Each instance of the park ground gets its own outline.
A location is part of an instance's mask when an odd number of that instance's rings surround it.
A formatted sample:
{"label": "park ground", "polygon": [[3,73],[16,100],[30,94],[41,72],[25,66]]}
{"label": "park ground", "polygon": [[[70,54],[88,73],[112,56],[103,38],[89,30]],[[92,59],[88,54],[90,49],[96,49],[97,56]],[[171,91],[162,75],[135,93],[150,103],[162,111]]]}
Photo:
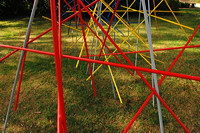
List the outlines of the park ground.
{"label": "park ground", "polygon": [[[89,76],[86,73],[87,63],[81,62],[78,68],[75,68],[76,60],[63,59],[63,83],[66,113],[67,117],[67,124],[69,132],[104,132],[113,133],[120,132],[125,128],[144,101],[151,92],[149,89],[137,75],[133,77],[128,74],[124,69],[112,67],[123,102],[122,105],[118,99],[114,99],[110,82],[110,77],[108,72],[108,68],[104,66],[96,73],[95,78],[97,90],[97,97],[93,97],[93,92],[89,81],[84,80]],[[16,111],[11,110],[11,114],[9,119],[7,131],[11,133],[44,132],[55,132],[56,128],[57,86],[55,76],[55,65],[53,57],[32,53],[28,53],[25,68],[23,81],[20,96],[18,110]],[[187,80],[168,76],[164,81],[160,87],[160,95],[172,109],[191,132],[195,133],[200,132],[200,111],[200,85],[199,81]],[[12,86],[20,53],[19,51],[7,59],[0,63],[0,129],[2,131]],[[188,40],[183,33],[179,26],[159,20],[156,28],[156,20],[152,18],[152,35],[154,48],[163,48],[183,46]],[[18,18],[0,21],[0,44],[21,46],[25,35],[28,18]],[[200,48],[185,49],[185,51],[172,70],[172,72],[196,76],[200,76]],[[152,106],[152,99],[150,101],[132,126],[130,132],[138,133],[141,132],[159,132],[159,123],[157,113],[157,108]],[[200,13],[199,9],[180,9],[186,13],[176,14],[181,23],[195,29],[200,23]],[[156,52],[156,59],[165,63],[156,62],[157,69],[165,71],[176,57],[180,50],[173,50],[169,51],[164,51]],[[166,132],[180,133],[185,131],[181,127],[162,104],[164,127]],[[51,33],[49,33],[32,43],[28,48],[46,51],[53,52],[52,37]],[[74,48],[70,48],[75,39],[75,32],[68,34],[68,28],[63,27],[63,53],[70,55],[78,56],[78,53],[74,52]],[[46,20],[41,17],[36,17],[32,27],[31,39],[47,29],[51,26],[50,20]],[[200,32],[197,32],[190,45],[200,45]],[[138,60],[138,66],[149,68],[151,67],[139,55]],[[0,57],[2,58],[13,50],[0,47]],[[146,34],[145,29],[145,25],[141,25],[141,35],[145,38]],[[151,74],[142,72],[150,83],[151,81]],[[185,29],[186,35],[190,37],[194,30]],[[172,15],[161,16],[170,20],[175,21]],[[128,31],[120,24],[118,28],[124,32]],[[128,55],[129,58],[134,59],[136,55]],[[137,17],[132,16],[132,21],[137,21]],[[77,45],[77,51],[81,51],[79,45]],[[135,37],[131,41],[135,42]],[[159,80],[162,75],[158,75]],[[112,58],[110,61],[115,62]]]}

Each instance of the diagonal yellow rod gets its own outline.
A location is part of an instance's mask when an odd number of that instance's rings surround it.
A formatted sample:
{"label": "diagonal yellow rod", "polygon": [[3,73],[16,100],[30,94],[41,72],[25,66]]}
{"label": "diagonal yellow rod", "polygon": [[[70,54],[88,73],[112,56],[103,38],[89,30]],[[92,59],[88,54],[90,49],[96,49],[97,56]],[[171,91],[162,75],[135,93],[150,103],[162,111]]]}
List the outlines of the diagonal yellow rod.
{"label": "diagonal yellow rod", "polygon": [[[82,46],[79,56],[80,57],[81,57],[83,52],[84,46],[83,46]],[[91,19],[93,18],[90,18],[89,25],[90,26],[95,22]],[[92,13],[93,17],[96,11],[97,5],[96,3],[94,10],[93,11],[93,15]],[[80,61],[78,60],[76,64],[76,69],[78,66]],[[86,31],[87,33],[86,34],[90,33],[89,32],[89,28],[87,28]],[[108,4],[111,5],[114,0],[113,0]],[[106,9],[107,8],[103,9],[106,10]],[[90,7],[89,9],[91,10]],[[82,44],[84,45],[84,43]],[[102,13],[103,13],[103,12],[102,11]]]}
{"label": "diagonal yellow rod", "polygon": [[[83,42],[81,50],[79,54],[79,57],[81,57],[84,49],[84,44]],[[87,37],[89,32],[89,28],[88,28],[84,31],[86,31],[86,39]],[[90,18],[89,25],[90,26],[91,26],[93,22],[92,19],[93,18]],[[97,7],[97,5],[96,3],[93,14],[91,15],[94,15]],[[80,61],[78,60],[76,64],[76,69],[78,66]]]}
{"label": "diagonal yellow rod", "polygon": [[[136,51],[136,49],[127,41],[120,35],[118,31],[116,31],[111,25],[111,31],[113,31],[123,40]],[[146,59],[145,58],[143,55],[144,54],[139,53],[140,56],[150,65],[152,64]],[[101,19],[103,23],[104,21],[104,25],[105,23],[108,27],[108,23],[106,22],[102,19]],[[146,57],[151,58],[149,56]],[[163,61],[158,61],[161,62]],[[115,26],[116,26],[116,25],[115,24]],[[121,47],[122,47],[122,46],[121,45]],[[132,51],[132,50],[131,49],[131,51]]]}
{"label": "diagonal yellow rod", "polygon": [[[145,61],[147,61],[147,64],[148,62],[151,66],[151,63],[146,59],[145,59],[146,58],[141,55],[142,54],[140,54],[142,58],[144,58]],[[97,72],[97,70],[99,70],[102,65],[99,65],[101,66],[97,68],[93,73],[93,74]],[[120,43],[120,46],[126,41],[130,46],[134,48],[134,47],[129,44],[125,39],[121,45]],[[103,19],[102,20],[103,22],[108,25]],[[112,28],[110,29],[115,31],[113,27],[110,27]],[[120,34],[120,38],[121,37],[120,33],[119,35],[118,32],[116,32],[119,36]],[[87,81],[90,77],[86,79]],[[107,57],[110,58],[112,56]],[[128,36],[127,38],[129,38]],[[123,16],[122,15],[122,17],[123,17]],[[119,22],[119,21],[118,20],[118,22]],[[115,24],[115,26],[116,26],[116,25]],[[115,49],[115,51],[116,51],[116,50]]]}
{"label": "diagonal yellow rod", "polygon": [[[120,103],[124,103],[122,101],[122,99],[120,95],[119,90],[117,85],[112,71],[110,66],[109,65],[107,66],[108,68],[113,82],[118,96]],[[95,30],[98,36],[98,28],[95,27],[95,25],[93,25]],[[104,57],[108,62],[108,60],[105,54],[105,50],[103,49]],[[99,40],[99,43],[102,47],[102,44]]]}
{"label": "diagonal yellow rod", "polygon": [[[145,39],[142,39],[142,37],[134,31],[134,30],[122,17],[124,16],[121,16],[116,13],[115,14],[115,15],[119,20],[116,24],[116,26],[119,22],[120,21],[135,35],[147,48],[149,48],[147,44],[143,41]],[[110,10],[113,14],[113,9],[110,7],[108,5],[104,0],[99,0]],[[134,1],[135,3],[135,0]]]}
{"label": "diagonal yellow rod", "polygon": [[[178,24],[180,24],[180,23],[175,14],[174,13],[166,0],[164,0],[166,4],[170,10]],[[185,35],[188,41],[189,38],[182,26],[179,25],[182,31]]]}
{"label": "diagonal yellow rod", "polygon": [[[116,10],[116,12],[124,12],[122,13],[127,12],[135,12],[137,11],[130,10],[126,11],[128,10]],[[155,11],[153,12],[170,12],[172,11],[159,10],[157,10]],[[172,12],[179,13],[186,13],[186,11],[174,11]],[[100,11],[103,12],[110,12],[110,10],[107,10],[103,9],[106,11]],[[64,11],[70,13],[75,12],[73,11]],[[94,12],[92,9],[90,12]],[[81,11],[84,12],[88,12],[86,11]],[[96,10],[95,12],[97,12]],[[77,10],[77,12],[78,12],[78,11]]]}
{"label": "diagonal yellow rod", "polygon": [[[123,40],[125,40],[123,42],[125,41],[132,49],[134,49],[135,52],[137,50],[126,40],[122,37],[118,31],[116,31],[112,26],[111,29],[112,30]],[[146,59],[145,58],[143,55],[144,54],[138,53],[150,66],[152,64]],[[123,45],[120,45],[121,47],[128,50],[132,51],[134,50],[131,50],[122,46]],[[108,25],[103,19],[102,21],[107,25]],[[123,44],[124,44],[125,43],[123,43]]]}
{"label": "diagonal yellow rod", "polygon": [[[195,29],[188,26],[183,25],[179,23],[171,21],[171,20],[166,19],[156,16],[150,14],[150,16],[157,18],[170,23],[183,27],[191,30],[193,30]],[[141,13],[144,13],[141,11],[130,8],[129,9],[137,11]],[[122,6],[122,7],[127,8],[129,7]],[[149,14],[148,13],[148,15],[149,15]]]}
{"label": "diagonal yellow rod", "polygon": [[[61,24],[64,25],[66,27],[70,28],[77,31],[81,32],[81,30],[79,30],[70,26],[69,26],[65,24]],[[51,19],[47,17],[43,16],[41,17],[43,18],[51,21]]]}

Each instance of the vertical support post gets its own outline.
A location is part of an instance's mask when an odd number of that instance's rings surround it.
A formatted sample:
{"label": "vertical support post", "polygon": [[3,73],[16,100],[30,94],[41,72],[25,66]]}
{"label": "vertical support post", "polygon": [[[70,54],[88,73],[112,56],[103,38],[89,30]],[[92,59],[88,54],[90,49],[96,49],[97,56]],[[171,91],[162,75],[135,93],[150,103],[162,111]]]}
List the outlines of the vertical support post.
{"label": "vertical support post", "polygon": [[[114,36],[113,40],[116,41],[116,33],[114,31]],[[113,5],[113,9],[115,9],[114,6],[116,6],[116,2],[118,1],[115,0]],[[116,23],[116,17],[114,13],[114,26]]]}
{"label": "vertical support post", "polygon": [[[142,3],[144,15],[146,28],[148,40],[149,48],[150,48],[150,52],[152,67],[151,65],[152,69],[156,70],[155,62],[154,57],[152,43],[151,30],[149,24],[150,23],[147,15],[146,5],[145,0],[142,0]],[[158,114],[159,118],[160,128],[161,133],[164,133],[164,129],[163,124],[162,115],[160,101],[157,97],[157,102]],[[152,75],[155,87],[157,93],[159,94],[159,91],[157,78],[157,74],[153,73],[152,74]]]}
{"label": "vertical support post", "polygon": [[[158,22],[156,17],[155,17],[156,29],[157,31],[158,29]],[[155,0],[153,0],[153,9],[155,9],[156,5],[155,4]],[[154,16],[157,16],[156,15],[156,11],[154,11]]]}
{"label": "vertical support post", "polygon": [[[129,16],[129,11],[128,10],[129,10],[127,7],[127,12],[126,15],[129,26],[130,25]],[[128,0],[126,0],[126,6],[128,7],[129,5],[129,4]],[[128,27],[127,31],[128,29],[128,37],[130,35],[130,32]],[[128,43],[130,43],[130,39],[128,38]],[[130,45],[128,45],[128,49],[130,49]],[[129,53],[129,50],[128,51]]]}
{"label": "vertical support post", "polygon": [[[77,42],[78,44],[77,39],[78,35],[78,31],[76,30],[76,41],[74,48],[76,54],[77,51]],[[79,17],[75,16],[75,21],[76,29],[77,29],[78,29],[79,21]],[[76,8],[77,4],[77,0],[74,0],[74,9],[76,12],[77,8],[77,6]]]}
{"label": "vertical support post", "polygon": [[67,133],[66,118],[64,104],[63,90],[62,83],[62,55],[61,38],[61,26],[62,28],[61,21],[61,16],[60,11],[61,13],[60,6],[60,0],[58,1],[59,13],[59,18],[58,29],[57,31],[57,27],[56,18],[57,20],[56,11],[56,5],[55,0],[50,0],[51,17],[52,21],[52,32],[53,36],[54,50],[55,56],[54,56],[56,71],[56,76],[58,92],[57,103],[57,133]]}
{"label": "vertical support post", "polygon": [[[113,11],[112,17],[111,17],[110,21],[107,31],[108,34],[110,32],[110,28],[112,25],[115,15],[115,14],[120,2],[120,0],[117,0],[115,6],[115,7]],[[100,50],[100,53],[98,59],[99,60],[101,56],[103,48],[105,47],[105,45],[107,38],[107,34],[104,38],[104,40],[102,46]]]}
{"label": "vertical support post", "polygon": [[[78,16],[80,19],[82,31],[84,42],[85,49],[88,60],[89,58],[89,54],[88,47],[86,39],[86,36],[84,28],[84,21],[82,17],[81,7],[80,2],[80,0],[79,0],[78,5],[78,10],[80,11],[78,15]],[[94,97],[96,97],[97,93],[96,95],[96,90],[94,78],[92,74],[92,67],[90,62],[88,62],[89,71],[91,76],[91,80],[92,78],[91,82],[94,94]]]}
{"label": "vertical support post", "polygon": [[[135,56],[135,64],[133,65],[137,66],[138,58],[138,53],[136,53]],[[138,46],[139,40],[140,39],[136,38],[136,51],[138,51]],[[140,23],[141,19],[141,14],[139,11],[138,21],[138,25]],[[139,10],[141,10],[141,0],[140,1],[139,6]],[[140,28],[141,27],[138,27],[137,32],[139,35]],[[136,75],[136,71],[134,71],[134,75]]]}
{"label": "vertical support post", "polygon": [[[20,57],[18,64],[18,65],[15,78],[14,81],[11,94],[9,103],[7,112],[5,121],[4,126],[3,133],[7,132],[6,131],[6,128],[8,120],[10,114],[10,110],[11,108],[12,102],[14,95],[17,84],[17,83],[19,76],[20,71],[22,64],[23,59],[24,57],[25,51],[22,51]],[[23,44],[23,48],[26,48],[27,46],[27,44],[29,37],[31,29],[31,27],[35,14],[37,8],[38,0],[35,0],[33,6],[31,14],[29,21],[28,26],[26,33],[26,36]]]}
{"label": "vertical support post", "polygon": [[[21,69],[19,77],[18,86],[18,90],[17,91],[15,103],[14,107],[14,111],[17,111],[18,104],[20,92],[22,80],[23,79],[23,75],[25,64],[26,59],[27,51],[25,51],[22,61]],[[28,48],[28,43],[27,46],[26,48]],[[30,33],[29,36],[30,38]]]}
{"label": "vertical support post", "polygon": [[[150,17],[151,12],[150,5],[150,1],[148,0],[148,19],[149,27],[151,27],[151,15]],[[154,75],[152,73],[152,88],[155,88],[154,83]],[[155,103],[154,101],[155,97],[153,94],[152,98],[153,104],[153,108]],[[151,36],[151,38],[152,38],[152,37]]]}

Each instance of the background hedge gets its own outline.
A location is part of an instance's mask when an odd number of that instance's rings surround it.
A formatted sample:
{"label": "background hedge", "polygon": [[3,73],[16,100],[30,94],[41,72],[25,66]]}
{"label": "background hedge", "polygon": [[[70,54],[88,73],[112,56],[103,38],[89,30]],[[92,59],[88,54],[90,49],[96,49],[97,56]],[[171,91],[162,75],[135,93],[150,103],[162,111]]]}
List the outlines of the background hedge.
{"label": "background hedge", "polygon": [[[25,16],[29,16],[32,8],[33,2],[35,0],[1,0],[0,3],[0,19],[5,19],[11,17]],[[37,14],[42,15],[49,14],[50,11],[49,0],[39,0],[37,11]],[[179,10],[179,5],[180,5],[178,0],[167,0],[169,4],[173,10]],[[159,6],[158,10],[168,10],[168,8],[164,2]],[[138,9],[139,7],[139,0],[137,0],[133,6],[132,8]],[[120,5],[122,5],[126,6],[126,0],[121,0]],[[160,1],[161,0],[155,0],[157,5]],[[150,0],[151,2],[151,6],[153,9],[153,5],[152,0]],[[132,3],[133,0],[129,0],[129,4]],[[87,0],[88,2],[92,2],[94,0]],[[104,0],[108,2],[112,0]],[[65,10],[64,8],[63,10]]]}

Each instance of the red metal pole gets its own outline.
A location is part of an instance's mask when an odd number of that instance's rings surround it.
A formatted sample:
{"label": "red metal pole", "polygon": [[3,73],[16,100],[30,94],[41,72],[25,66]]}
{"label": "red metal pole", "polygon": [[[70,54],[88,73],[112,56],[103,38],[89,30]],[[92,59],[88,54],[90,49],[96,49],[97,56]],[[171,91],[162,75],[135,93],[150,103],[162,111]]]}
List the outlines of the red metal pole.
{"label": "red metal pole", "polygon": [[[99,40],[103,45],[104,43],[104,45],[108,50],[110,53],[113,53],[111,49],[110,51],[110,49],[102,40],[91,28],[92,27],[89,27],[87,23],[83,20],[82,22],[87,26],[90,30]],[[123,64],[121,60],[114,54],[113,56],[122,64]],[[132,76],[134,75],[130,70],[126,69]],[[86,56],[87,58],[87,55]],[[89,54],[89,56],[90,56],[90,55]]]}
{"label": "red metal pole", "polygon": [[[119,67],[123,68],[134,69],[151,90],[158,98],[163,104],[172,115],[182,127],[186,132],[190,132],[189,131],[185,126],[175,114],[171,109],[160,96],[155,90],[155,89],[151,87],[151,86],[148,82],[142,75],[138,70],[143,71],[155,73],[161,74],[174,76],[177,77],[183,77],[187,79],[191,79],[195,80],[200,81],[200,77],[191,76],[187,75],[180,74],[168,72],[155,70],[151,69],[143,68],[132,66],[128,66],[126,65],[113,63],[100,61],[88,59],[76,57],[66,55],[62,55],[62,56],[70,59],[83,60],[81,61],[92,62],[102,64],[113,66]],[[29,50],[22,48],[17,48],[19,49],[27,51],[32,51],[39,53],[44,53],[50,55],[54,55],[54,54],[47,52],[32,50],[29,49]],[[58,127],[60,127],[58,130],[61,128],[61,126],[60,128],[61,123],[59,123],[62,120],[58,119],[58,123]],[[55,53],[55,59],[56,57],[56,51]],[[58,104],[60,104],[60,101],[58,101]],[[58,112],[63,112],[59,110]],[[62,114],[63,113],[58,113],[61,114]],[[63,104],[64,106],[64,101]],[[59,116],[57,117],[60,118]],[[62,125],[64,126],[63,123]],[[0,46],[2,46],[1,44]],[[56,77],[58,78],[58,76]],[[58,81],[60,80],[56,80]],[[62,84],[62,81],[61,82]]]}
{"label": "red metal pole", "polygon": [[144,102],[140,108],[136,113],[127,126],[124,130],[123,133],[125,133],[129,130],[133,123],[137,118],[145,107],[150,100],[154,93],[152,91],[150,94]]}
{"label": "red metal pole", "polygon": [[[171,70],[182,54],[187,46],[188,46],[191,41],[199,29],[200,27],[200,26],[199,24],[191,36],[188,40],[187,42],[179,53],[170,66],[167,71],[167,72],[171,71]],[[166,77],[166,75],[163,75],[159,82],[158,83],[159,87],[163,81]]]}
{"label": "red metal pole", "polygon": [[[76,28],[78,28],[78,21],[76,20],[78,20],[77,17],[77,16],[74,17]],[[76,9],[77,4],[77,0],[74,0],[74,9],[76,13],[77,7]]]}
{"label": "red metal pole", "polygon": [[[33,39],[26,43],[28,44],[32,43],[34,41],[47,33],[53,29],[51,28],[49,28],[49,29],[39,35]],[[67,18],[62,21],[62,23],[63,23],[69,20],[73,17],[77,15],[79,12],[80,11],[76,12]],[[1,59],[0,58],[0,62],[7,58],[13,54],[18,51],[17,49],[15,50]],[[89,7],[93,5],[100,0],[97,0],[93,2],[86,6],[87,7]],[[82,11],[85,9],[83,8],[80,10]]]}
{"label": "red metal pole", "polygon": [[[47,33],[53,29],[51,28],[47,30],[39,35],[28,42],[26,43],[29,44],[36,40]],[[12,52],[1,59],[0,58],[0,62],[7,58],[19,50],[17,49],[13,51]],[[21,45],[21,47],[22,47],[22,46]]]}
{"label": "red metal pole", "polygon": [[[97,37],[102,44],[104,44],[104,46],[108,49],[111,54],[112,52],[109,47],[105,44],[105,39],[103,42],[102,39],[90,28],[92,27],[88,27],[90,26],[82,19],[82,23],[87,26],[90,31]],[[69,3],[65,1],[67,0],[64,0],[65,2],[71,9],[72,10],[75,12],[76,12],[69,4]],[[115,55],[113,56],[122,64],[123,64],[121,60]],[[132,76],[134,75],[130,70],[126,69]],[[90,56],[89,54],[88,56]],[[79,18],[80,18],[80,17],[79,16]],[[86,56],[87,58],[87,55]]]}
{"label": "red metal pole", "polygon": [[17,111],[18,101],[19,103],[19,97],[21,85],[24,71],[25,64],[27,51],[26,53],[25,51],[24,56],[22,62],[22,64],[20,74],[18,85],[16,97],[15,102],[14,111]]}
{"label": "red metal pole", "polygon": [[[17,49],[13,51],[1,59],[0,58],[0,62],[7,58],[19,50]],[[21,45],[21,47],[22,47],[22,46]]]}
{"label": "red metal pole", "polygon": [[[186,48],[191,48],[200,47],[200,45],[191,45],[193,46],[189,46],[175,47],[169,48],[155,49],[153,50],[154,52],[159,51],[172,50]],[[143,51],[138,51],[128,52],[124,52],[124,54],[129,54],[138,53],[142,53],[149,52],[149,50],[141,50]],[[108,54],[104,54],[100,55],[103,56],[108,55],[106,56],[111,55],[121,55],[121,53],[110,53]],[[99,54],[97,55],[90,55],[90,57],[97,56],[99,56]],[[86,55],[82,55],[84,56],[80,56],[82,57],[86,57]]]}
{"label": "red metal pole", "polygon": [[[154,89],[153,91],[150,86],[149,87],[152,91],[153,93],[154,94],[156,95],[163,104],[172,115],[176,120],[182,127],[187,133],[189,133],[190,132],[180,120],[170,108],[159,95],[155,94],[155,90]],[[123,132],[124,133],[126,133],[130,128],[133,123],[140,113],[141,111],[141,109],[145,108],[142,106],[132,119],[129,123],[128,125]],[[167,71],[168,72],[172,69],[175,64],[184,51],[186,49],[184,48],[183,48],[178,55],[171,65]],[[199,25],[194,32],[185,45],[185,47],[188,45],[198,30]],[[165,79],[166,75],[164,75],[159,82],[158,86],[159,84],[159,87],[164,79]],[[147,100],[143,103],[143,104],[147,102]],[[152,98],[152,95],[151,96]]]}
{"label": "red metal pole", "polygon": [[18,85],[18,90],[17,91],[15,103],[14,107],[14,111],[17,111],[18,104],[20,91],[21,89],[21,85],[23,77],[23,72],[24,70],[26,57],[27,53],[25,51],[24,55],[24,59],[23,57],[22,64],[20,74]]}
{"label": "red metal pole", "polygon": [[[60,29],[58,34],[57,29],[57,23],[56,18],[57,20],[56,13],[56,5],[55,0],[50,0],[51,15],[52,23],[52,30],[53,36],[54,50],[55,56],[54,56],[56,68],[56,76],[58,88],[58,95],[57,116],[57,133],[65,133],[67,132],[66,119],[64,103],[63,89],[62,84],[62,55],[61,46],[58,45],[61,45],[61,40],[60,42],[61,36]],[[59,27],[61,27],[61,22],[59,22]],[[59,5],[60,7],[60,2]]]}
{"label": "red metal pole", "polygon": [[[16,96],[15,106],[14,107],[14,111],[18,110],[17,109],[19,98],[20,91],[21,87],[22,79],[23,79],[23,75],[25,64],[27,52],[26,50],[24,53],[24,56],[22,62],[20,74],[18,85],[18,90]],[[28,39],[29,41],[30,35],[29,33]],[[28,48],[28,43],[27,46],[26,48]]]}
{"label": "red metal pole", "polygon": [[[78,8],[79,12],[80,12],[78,16],[79,16],[81,23],[82,31],[84,42],[86,54],[88,59],[89,59],[89,53],[87,43],[86,37],[85,33],[83,20],[82,15],[81,11],[80,13],[81,7],[80,9],[80,4],[78,1]],[[89,70],[92,82],[92,86],[94,94],[94,96],[95,98],[97,94],[96,93],[96,89],[94,79],[92,72],[92,69],[91,64],[92,63],[88,62]]]}
{"label": "red metal pole", "polygon": [[[164,101],[160,96],[151,86],[141,73],[137,70],[136,71],[136,72],[141,78],[145,83],[153,92],[164,105],[173,116],[175,118],[185,131],[189,131],[188,130],[184,125],[174,113]],[[109,39],[117,49],[122,55],[128,63],[132,66],[134,66],[130,60],[128,58],[123,52],[116,44],[113,40],[103,28],[94,17],[94,15],[93,17],[89,11],[82,2],[81,0],[78,1],[81,3],[81,4],[85,9],[88,13],[93,19],[104,33],[105,35],[106,33],[106,37],[107,35]]]}
{"label": "red metal pole", "polygon": [[[161,95],[158,95],[154,92],[156,91],[152,89],[150,85],[149,87],[152,91],[154,95],[155,94],[158,98],[163,104],[166,108],[172,115],[176,120],[182,127],[185,131],[185,132],[190,133],[190,132],[186,127],[175,114],[171,109],[160,96]],[[128,125],[125,129],[123,133],[126,133],[129,129],[137,117],[140,113],[141,111],[139,110],[143,109],[143,106],[142,106],[132,119]],[[175,64],[184,51],[186,49],[184,48],[183,48],[178,55],[171,65],[167,71],[168,72],[172,69]],[[186,46],[188,45],[198,30],[199,26],[198,26],[194,32],[185,45]],[[163,80],[165,79],[166,75],[164,75],[161,79],[158,85],[160,86]],[[144,79],[143,81],[145,81]],[[151,96],[152,98],[152,95]]]}
{"label": "red metal pole", "polygon": [[[174,113],[164,101],[160,96],[151,86],[141,73],[137,70],[136,71],[137,73],[146,84],[153,92],[164,105],[173,116],[175,118],[185,131],[189,131],[188,130],[184,125]],[[109,39],[117,49],[122,55],[131,66],[134,66],[132,63],[125,54],[121,50],[112,39],[108,34],[98,22],[94,17],[94,15],[93,17],[89,11],[82,2],[82,1],[79,0],[79,1],[81,4],[85,9],[88,13],[93,19],[104,33],[105,35],[106,33],[106,37],[107,35]]]}
{"label": "red metal pole", "polygon": [[[111,32],[110,31],[110,28],[114,19],[115,14],[119,4],[120,0],[117,0],[117,3],[116,4],[113,12],[112,15],[108,28],[107,33]],[[107,38],[107,35],[106,35],[103,42],[102,46],[100,50],[100,53],[98,59],[99,60],[101,56],[103,48],[104,48]]]}
{"label": "red metal pole", "polygon": [[[187,79],[193,80],[200,81],[200,77],[188,75],[176,73],[163,71],[159,70],[155,70],[146,68],[133,66],[122,64],[115,63],[102,61],[90,59],[77,57],[68,55],[62,55],[63,58],[73,59],[74,60],[78,60],[86,62],[96,63],[99,64],[108,65],[116,67],[124,68],[134,70],[142,71],[146,72],[159,74],[171,76],[176,77]],[[30,49],[17,47],[13,46],[9,46],[1,44],[0,43],[0,47],[3,47],[12,49],[16,49],[26,51],[32,52],[40,54],[50,55],[51,56],[55,56],[55,54],[54,53],[42,51]]]}

